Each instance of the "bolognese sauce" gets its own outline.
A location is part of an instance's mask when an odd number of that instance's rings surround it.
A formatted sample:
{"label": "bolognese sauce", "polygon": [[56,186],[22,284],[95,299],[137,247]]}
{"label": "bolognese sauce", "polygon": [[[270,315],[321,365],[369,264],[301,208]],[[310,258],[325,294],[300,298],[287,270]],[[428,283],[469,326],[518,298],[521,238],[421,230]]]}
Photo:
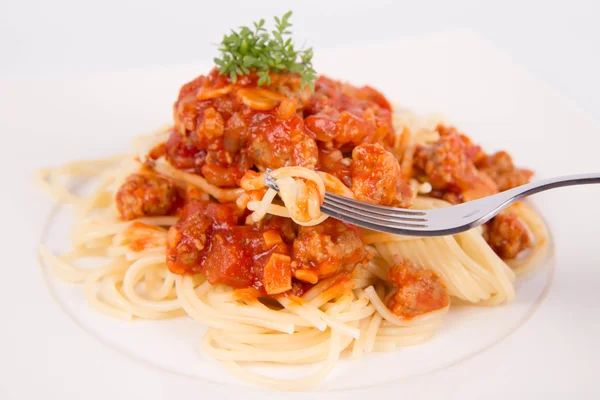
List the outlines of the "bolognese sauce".
{"label": "bolognese sauce", "polygon": [[[172,166],[180,170],[202,176],[209,184],[222,188],[238,187],[244,175],[251,178],[268,168],[300,166],[329,173],[346,185],[357,199],[371,203],[410,208],[414,194],[400,171],[400,165],[394,150],[395,137],[390,104],[382,94],[370,87],[359,88],[324,77],[315,82],[314,92],[302,87],[300,76],[292,74],[272,74],[270,84],[259,87],[256,74],[243,75],[234,83],[214,69],[209,75],[199,77],[182,87],[173,108],[175,124],[164,146],[152,150],[148,156],[150,163],[163,155]],[[249,223],[248,214],[233,203],[221,203],[189,194],[184,201],[179,188],[168,179],[155,174],[134,174],[121,186],[116,199],[122,218],[126,220],[147,216],[179,214],[181,220],[169,229],[167,240],[167,263],[171,272],[178,274],[203,274],[211,284],[225,284],[237,288],[255,288],[264,294],[294,293],[338,274],[346,274],[357,266],[368,263],[372,255],[365,248],[357,228],[330,218],[316,226],[299,226],[288,219],[272,216],[258,223]],[[507,153],[487,155],[466,136],[454,128],[441,125],[437,127],[440,139],[428,145],[417,146],[413,159],[413,178],[431,183],[433,195],[454,203],[473,200],[528,181],[530,171],[516,169]],[[435,275],[408,264],[399,264],[390,270],[388,277],[399,289],[389,303],[394,312],[412,316],[436,306],[443,306],[444,292]],[[491,222],[486,237],[501,256],[509,258],[529,245],[515,221],[500,217]]]}

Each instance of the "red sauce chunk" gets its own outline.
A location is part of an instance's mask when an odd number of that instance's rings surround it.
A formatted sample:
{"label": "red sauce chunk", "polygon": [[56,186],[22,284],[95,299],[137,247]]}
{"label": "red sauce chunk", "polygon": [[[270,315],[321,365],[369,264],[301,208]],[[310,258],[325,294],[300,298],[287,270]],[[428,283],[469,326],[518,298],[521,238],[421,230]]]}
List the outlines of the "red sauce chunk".
{"label": "red sauce chunk", "polygon": [[405,260],[396,259],[396,264],[390,268],[387,275],[387,279],[396,286],[397,292],[387,301],[387,307],[395,314],[404,318],[410,318],[446,307],[449,303],[449,298],[445,288],[439,278],[434,272]]}
{"label": "red sauce chunk", "polygon": [[187,205],[181,220],[169,229],[167,240],[167,263],[171,272],[179,274],[192,273],[202,273],[211,284],[226,284],[236,288],[253,287],[264,288],[269,295],[291,289],[291,261],[289,255],[289,247],[281,238],[281,233],[275,228],[264,229],[257,226],[247,226],[238,224],[242,214],[234,204],[218,204],[213,202],[196,200]]}

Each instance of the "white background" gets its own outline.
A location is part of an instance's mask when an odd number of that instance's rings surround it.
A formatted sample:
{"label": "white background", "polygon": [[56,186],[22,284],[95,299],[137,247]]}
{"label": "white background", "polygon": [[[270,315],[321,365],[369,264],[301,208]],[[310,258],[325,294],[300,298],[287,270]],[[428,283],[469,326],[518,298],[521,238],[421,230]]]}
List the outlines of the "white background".
{"label": "white background", "polygon": [[[316,49],[363,44],[385,39],[396,39],[455,29],[470,29],[482,35],[520,64],[552,85],[600,120],[600,22],[600,2],[596,0],[541,1],[431,0],[394,1],[388,0],[351,0],[337,1],[315,0],[275,1],[253,0],[176,0],[168,1],[146,0],[106,0],[100,1],[78,0],[2,0],[0,7],[0,78],[30,78],[85,75],[101,72],[189,63],[214,57],[216,50],[210,43],[218,42],[227,28],[250,23],[258,18],[281,14],[290,8],[294,10],[295,36],[298,41],[305,41]],[[394,65],[380,65],[381,71],[394,73]]]}
{"label": "white background", "polygon": [[[0,398],[26,398],[34,392],[67,398],[100,398],[116,398],[132,392],[144,398],[178,398],[203,397],[209,389],[180,379],[167,382],[157,371],[144,369],[130,359],[116,357],[91,338],[71,329],[72,338],[63,333],[69,322],[56,316],[56,304],[38,301],[43,292],[38,271],[31,267],[39,225],[48,208],[47,201],[29,184],[34,167],[51,165],[80,155],[89,140],[97,152],[113,151],[131,133],[150,129],[167,118],[173,85],[153,69],[205,60],[217,53],[209,43],[219,41],[224,29],[293,8],[297,41],[305,40],[317,50],[333,47],[368,48],[370,43],[465,28],[479,33],[534,76],[542,78],[600,121],[600,30],[598,1],[541,2],[513,1],[492,2],[438,1],[385,2],[381,0],[333,2],[321,1],[287,2],[226,2],[206,5],[201,2],[107,0],[100,2],[27,0],[0,4],[0,134],[4,140],[2,167],[4,227],[0,242],[7,257],[2,264],[4,279],[0,305],[0,334]],[[443,391],[446,398],[537,398],[541,394],[561,396],[577,391],[581,398],[598,398],[597,362],[600,358],[597,287],[599,282],[598,213],[587,215],[598,198],[598,190],[581,188],[539,196],[552,213],[560,263],[556,280],[544,307],[521,331],[487,353],[453,369],[410,382],[395,393],[396,397],[425,398],[432,392]],[[541,143],[547,128],[547,150],[529,158],[531,146],[519,146],[513,129],[506,133],[507,147],[522,160],[531,160],[533,169],[543,166],[543,175],[598,170],[597,148],[600,138],[580,114],[502,64],[503,70],[515,73],[515,79],[494,69],[474,81],[485,83],[494,75],[501,81],[490,85],[497,94],[498,108],[515,116],[533,112],[523,144]],[[445,89],[442,112],[477,107],[477,98],[458,92],[456,102]],[[486,106],[493,103],[491,94],[475,113],[481,124],[493,121],[514,122]],[[394,63],[378,63],[378,57],[370,57],[379,74],[372,81],[381,82],[385,73],[393,74],[402,58],[393,56]],[[104,74],[105,79],[83,79],[65,86],[59,81],[38,83],[30,80],[43,80]],[[389,385],[373,393],[356,391],[359,398],[389,396]],[[141,68],[151,71],[145,74],[122,74],[120,80],[106,73]],[[485,139],[492,143],[505,144],[500,127],[492,127],[497,134]],[[567,165],[552,161],[562,150]],[[572,131],[575,142],[557,140]],[[567,193],[580,194],[577,208]],[[159,88],[151,96],[143,87]],[[77,131],[88,123],[90,133]],[[448,76],[461,76],[454,68]],[[110,132],[104,140],[97,132]],[[582,137],[589,145],[581,150]],[[508,107],[503,98],[515,100]],[[481,89],[470,91],[482,97]],[[131,122],[122,126],[112,121]],[[533,110],[524,110],[531,101]],[[129,82],[129,90],[120,90]]]}

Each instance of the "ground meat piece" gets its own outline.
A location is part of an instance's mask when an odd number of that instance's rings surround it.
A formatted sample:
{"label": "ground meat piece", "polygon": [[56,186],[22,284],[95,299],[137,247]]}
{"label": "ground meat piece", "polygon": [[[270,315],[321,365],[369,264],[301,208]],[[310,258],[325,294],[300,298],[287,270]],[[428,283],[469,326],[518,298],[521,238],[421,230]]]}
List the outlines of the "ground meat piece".
{"label": "ground meat piece", "polygon": [[304,130],[303,119],[296,115],[289,119],[282,120],[269,113],[254,113],[248,123],[250,134],[248,153],[254,164],[261,170],[268,168],[277,168],[294,165],[314,168],[318,161],[318,151],[316,143]]}
{"label": "ground meat piece", "polygon": [[402,260],[396,257],[396,264],[390,268],[387,275],[387,279],[396,286],[397,290],[395,294],[388,300],[387,307],[395,314],[403,318],[412,318],[419,315],[446,307],[449,303],[449,299],[445,287],[437,275],[432,271],[420,266],[414,264],[407,260]]}
{"label": "ground meat piece", "polygon": [[305,106],[304,112],[306,128],[318,140],[324,142],[333,142],[336,149],[344,145],[351,149],[352,145],[358,145],[362,143],[381,143],[392,144],[394,139],[390,105],[383,95],[374,89],[369,87],[357,88],[351,85],[324,77],[320,77],[315,83],[315,91],[313,95]]}
{"label": "ground meat piece", "polygon": [[339,271],[359,263],[366,263],[371,255],[365,250],[357,228],[334,219],[330,218],[315,226],[300,226],[298,235],[293,244],[292,260],[294,269],[306,269],[316,271],[319,279],[330,276]]}
{"label": "ground meat piece", "polygon": [[370,203],[403,207],[410,207],[412,204],[412,193],[411,189],[401,177],[399,164],[393,155],[378,144],[363,144],[354,148],[352,152],[352,184],[351,188],[357,199]]}
{"label": "ground meat piece", "polygon": [[476,163],[477,168],[491,177],[497,185],[499,190],[502,191],[506,190],[528,183],[533,175],[533,171],[525,169],[516,168],[510,155],[506,151],[501,151],[489,156],[483,157],[480,161]]}
{"label": "ground meat piece", "polygon": [[199,213],[194,214],[182,219],[176,224],[169,229],[167,237],[167,263],[170,271],[177,274],[183,274],[187,272],[200,272],[193,270],[194,266],[200,262],[200,257],[206,247],[207,239],[207,234],[212,225],[212,221],[207,217]]}
{"label": "ground meat piece", "polygon": [[156,174],[150,173],[137,173],[129,176],[124,183],[119,189],[116,195],[116,201],[117,207],[122,219],[127,220],[150,216],[161,216],[174,214],[176,210],[182,203],[182,197],[180,191],[174,183],[167,179]]}
{"label": "ground meat piece", "polygon": [[522,251],[528,249],[532,245],[528,229],[519,219],[516,213],[507,210],[502,212],[486,224],[484,226],[484,237],[493,250],[503,259],[513,259]]}
{"label": "ground meat piece", "polygon": [[454,203],[472,200],[497,193],[498,189],[494,181],[486,174],[478,170],[474,164],[474,160],[480,158],[482,153],[478,146],[473,146],[466,136],[460,134],[455,130],[450,130],[439,126],[440,134],[440,139],[431,145],[417,146],[414,157],[414,171],[416,178],[428,180],[433,188],[432,194]]}

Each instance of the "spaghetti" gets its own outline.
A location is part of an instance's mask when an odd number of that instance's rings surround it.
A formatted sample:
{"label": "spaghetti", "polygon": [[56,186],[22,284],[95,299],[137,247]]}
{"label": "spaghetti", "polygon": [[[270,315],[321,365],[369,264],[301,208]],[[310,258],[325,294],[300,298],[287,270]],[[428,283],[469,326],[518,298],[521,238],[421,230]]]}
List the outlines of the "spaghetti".
{"label": "spaghetti", "polygon": [[[89,305],[97,311],[119,319],[164,319],[186,315],[209,327],[201,342],[203,353],[221,362],[234,374],[253,383],[284,390],[299,390],[314,386],[327,376],[344,353],[357,359],[370,352],[387,351],[428,341],[442,324],[451,301],[493,306],[513,301],[516,275],[535,266],[547,245],[547,231],[539,215],[524,203],[513,206],[495,224],[452,236],[419,239],[362,230],[328,218],[319,211],[326,191],[378,204],[425,209],[443,207],[499,189],[494,178],[519,182],[531,174],[506,163],[498,167],[464,135],[445,126],[436,118],[421,118],[403,109],[392,115],[387,99],[370,87],[359,89],[324,78],[318,79],[314,94],[307,96],[295,76],[278,76],[271,87],[255,93],[256,80],[235,84],[214,73],[185,85],[175,106],[176,125],[137,140],[132,154],[108,159],[78,162],[39,171],[38,182],[59,201],[72,204],[76,217],[71,250],[58,256],[42,245],[39,252],[60,280],[82,284]],[[250,367],[255,361],[285,364],[323,363],[317,371],[301,379],[283,381],[254,373]],[[99,181],[91,196],[79,196],[68,189],[68,179],[84,177]],[[278,194],[264,184],[264,171],[268,166],[280,190]],[[78,264],[89,257],[104,257],[104,264],[84,269]],[[279,95],[267,97],[272,108],[265,111],[263,98],[268,90]]]}

